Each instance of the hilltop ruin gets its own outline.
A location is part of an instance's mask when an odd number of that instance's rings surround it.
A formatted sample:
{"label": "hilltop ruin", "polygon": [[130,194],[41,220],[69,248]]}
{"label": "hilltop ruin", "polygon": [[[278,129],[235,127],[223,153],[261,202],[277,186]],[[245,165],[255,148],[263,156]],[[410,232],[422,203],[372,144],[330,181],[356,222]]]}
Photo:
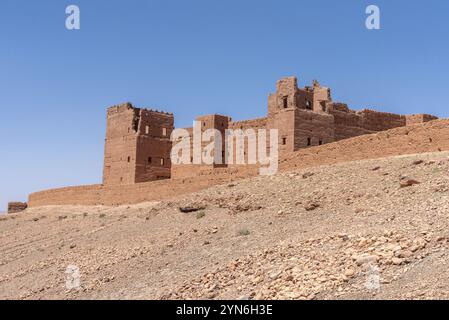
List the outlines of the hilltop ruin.
{"label": "hilltop ruin", "polygon": [[[419,152],[430,152],[449,148],[448,141],[438,138],[448,128],[443,119],[440,124],[426,126],[428,122],[438,118],[429,114],[403,115],[368,110],[354,111],[345,104],[332,101],[330,88],[324,87],[315,80],[311,86],[298,88],[296,76],[278,80],[275,93],[269,95],[267,117],[243,121],[234,121],[228,116],[215,114],[198,117],[202,130],[213,129],[223,132],[227,129],[277,129],[280,170],[292,168],[334,163],[356,159],[366,159],[383,156]],[[222,183],[257,175],[257,165],[242,165],[221,163],[203,164],[171,164],[170,155],[173,142],[170,137],[174,127],[174,117],[172,113],[134,107],[130,102],[108,108],[103,178],[102,184],[48,190],[30,194],[29,207],[66,204],[83,205],[115,205],[164,199],[199,190]],[[432,133],[439,136],[431,139]],[[186,128],[187,133],[194,128]],[[378,134],[373,139],[370,134]],[[246,143],[244,153],[248,152]],[[380,134],[388,129],[384,136]]]}

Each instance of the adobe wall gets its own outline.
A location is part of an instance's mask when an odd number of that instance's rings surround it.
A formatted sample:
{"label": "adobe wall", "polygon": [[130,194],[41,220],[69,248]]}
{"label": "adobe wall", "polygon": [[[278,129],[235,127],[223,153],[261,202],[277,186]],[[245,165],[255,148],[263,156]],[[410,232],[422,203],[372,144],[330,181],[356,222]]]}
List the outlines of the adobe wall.
{"label": "adobe wall", "polygon": [[405,126],[406,124],[406,120],[405,116],[390,113],[374,111],[374,110],[365,109],[357,112],[361,119],[361,124],[364,129],[372,131],[382,131],[387,130],[398,127]]}
{"label": "adobe wall", "polygon": [[229,125],[229,129],[237,130],[238,129],[246,130],[247,129],[252,129],[256,130],[261,129],[266,129],[268,119],[265,117],[263,118],[258,118],[249,120],[230,122]]}
{"label": "adobe wall", "polygon": [[155,180],[170,178],[170,154],[171,146],[170,135],[173,129],[174,123],[174,119],[173,114],[147,109],[135,108],[129,103],[115,106],[108,109],[107,114],[107,127],[106,131],[104,165],[103,184],[108,185],[122,185]]}
{"label": "adobe wall", "polygon": [[[53,190],[36,193],[30,196],[30,205],[59,204],[102,204],[106,205],[156,200],[197,190],[204,187],[238,178],[254,175],[258,173],[258,165],[248,164],[250,152],[248,140],[238,149],[234,140],[232,164],[227,165],[223,161],[226,155],[224,133],[226,129],[254,129],[257,136],[257,129],[278,129],[278,137],[279,157],[285,168],[308,165],[308,159],[313,159],[313,165],[336,161],[341,161],[395,154],[420,149],[414,147],[415,141],[408,140],[407,130],[419,131],[419,125],[437,118],[429,115],[417,115],[405,116],[368,110],[356,111],[349,109],[347,105],[332,102],[330,88],[323,87],[315,80],[312,87],[297,88],[297,77],[288,77],[277,81],[276,92],[268,96],[268,116],[264,118],[233,122],[228,116],[212,115],[198,117],[202,133],[208,129],[218,129],[222,135],[222,154],[216,155],[222,159],[221,163],[195,165],[191,164],[176,165],[171,163],[170,155],[173,144],[170,140],[174,119],[173,114],[151,110],[135,108],[129,103],[108,108],[105,150],[103,185],[86,186]],[[376,135],[376,140],[370,140],[374,136],[352,138],[399,127],[400,131],[390,131],[396,135],[396,140],[390,140],[390,133]],[[427,132],[421,132],[417,139],[424,139],[422,150],[435,151],[432,138],[425,144]],[[192,134],[194,128],[188,128],[190,145],[190,162],[194,161]],[[241,151],[244,157],[243,165],[236,163],[236,151]],[[203,148],[209,145],[211,141],[200,142]],[[269,135],[266,147],[269,155]],[[292,159],[300,159],[299,163],[295,163]],[[331,142],[343,140],[341,144]],[[354,141],[362,145],[351,145]],[[313,147],[321,145],[318,150]]]}
{"label": "adobe wall", "polygon": [[316,146],[332,142],[335,140],[334,124],[334,117],[331,115],[323,113],[317,113],[310,111],[297,109],[295,111],[294,140],[294,150],[298,150],[302,148],[306,148],[312,146]]}
{"label": "adobe wall", "polygon": [[423,123],[434,120],[438,119],[438,118],[432,115],[426,114],[417,114],[413,115],[407,115],[406,118],[406,125],[409,126],[416,124]]}
{"label": "adobe wall", "polygon": [[367,109],[360,111],[355,111],[350,109],[344,104],[337,104],[333,103],[328,106],[328,111],[334,118],[334,123],[335,141],[346,139],[353,137],[391,129],[398,127],[406,126],[406,117],[401,115],[376,111]]}
{"label": "adobe wall", "polygon": [[111,206],[125,204],[129,204],[166,199],[201,190],[214,185],[226,183],[236,180],[256,175],[258,171],[254,168],[242,168],[242,170],[238,170],[226,168],[220,168],[211,170],[205,170],[198,176],[181,179],[172,179],[125,185],[119,185],[109,186],[97,185],[70,187],[43,191],[34,193],[29,196],[29,207],[33,207],[55,205],[102,205]]}
{"label": "adobe wall", "polygon": [[[267,125],[267,118],[260,118],[248,120],[232,122],[229,117],[214,115],[205,116],[199,117],[195,120],[202,122],[202,132],[208,129],[218,129],[222,135],[222,151],[225,151],[225,144],[224,133],[226,129],[235,130],[242,130],[253,129],[256,135],[257,135],[259,129],[266,129]],[[171,173],[172,178],[176,179],[207,174],[212,170],[225,167],[228,167],[228,165],[220,165],[216,164],[212,165],[198,164],[172,164]],[[245,170],[240,165],[236,165],[236,147],[237,145],[234,138],[233,145],[233,156],[232,161],[228,163],[230,167],[236,170]],[[191,159],[193,156],[193,143],[192,138],[193,132],[193,128],[185,128],[190,136],[190,151]],[[248,163],[247,159],[248,151],[248,141],[245,137],[245,143],[242,149],[243,154],[245,159],[245,163]],[[203,142],[202,145],[203,148],[211,142]]]}
{"label": "adobe wall", "polygon": [[27,209],[28,205],[27,203],[21,202],[9,202],[8,205],[7,213],[16,213],[21,212]]}
{"label": "adobe wall", "polygon": [[323,165],[332,164],[349,161],[380,158],[398,155],[444,151],[449,151],[449,119],[437,120],[420,124],[396,128],[372,134],[355,137],[328,144],[318,147],[303,149],[288,155],[280,161],[280,170],[289,170],[297,168],[304,168],[319,165]]}
{"label": "adobe wall", "polygon": [[128,103],[120,105],[114,106],[107,110],[107,120],[104,159],[103,180],[103,184],[128,184],[135,182],[135,161],[137,150],[137,138],[136,133],[138,129],[138,123],[139,113]]}
{"label": "adobe wall", "polygon": [[[427,123],[392,129],[388,131],[353,138],[320,146],[303,149],[290,154],[280,161],[280,170],[284,171],[355,160],[372,159],[397,155],[431,152],[436,152],[440,150],[449,151],[449,120],[437,120]],[[218,184],[253,176],[258,174],[256,168],[243,168],[239,170],[229,168],[213,169],[196,177],[156,181],[131,185],[117,186],[105,186],[97,185],[65,188],[34,193],[29,196],[29,207],[52,205],[111,205],[126,204],[166,199],[193,192]]]}

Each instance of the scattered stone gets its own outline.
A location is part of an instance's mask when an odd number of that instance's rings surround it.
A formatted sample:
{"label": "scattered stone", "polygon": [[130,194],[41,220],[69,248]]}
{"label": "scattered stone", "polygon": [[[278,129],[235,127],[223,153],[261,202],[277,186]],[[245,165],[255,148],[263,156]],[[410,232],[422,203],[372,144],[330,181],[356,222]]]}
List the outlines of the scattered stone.
{"label": "scattered stone", "polygon": [[344,274],[346,277],[351,278],[355,275],[355,273],[354,269],[347,269]]}
{"label": "scattered stone", "polygon": [[411,251],[407,250],[401,250],[396,252],[396,256],[399,258],[408,258],[412,257],[413,253]]}
{"label": "scattered stone", "polygon": [[379,257],[374,255],[366,254],[360,254],[362,255],[353,256],[353,261],[354,259],[357,264],[358,265],[362,265],[371,263],[375,263],[378,261]]}
{"label": "scattered stone", "polygon": [[183,207],[179,207],[179,211],[183,213],[188,213],[200,211],[205,209],[205,207],[203,206],[185,206]]}
{"label": "scattered stone", "polygon": [[318,203],[314,202],[310,202],[306,204],[305,203],[304,207],[306,211],[312,211],[320,207],[320,205]]}
{"label": "scattered stone", "polygon": [[307,172],[303,174],[302,177],[304,179],[306,179],[313,176],[315,174],[312,172]]}
{"label": "scattered stone", "polygon": [[420,182],[414,179],[407,177],[401,177],[399,184],[400,183],[400,188],[409,187],[415,185],[420,184]]}

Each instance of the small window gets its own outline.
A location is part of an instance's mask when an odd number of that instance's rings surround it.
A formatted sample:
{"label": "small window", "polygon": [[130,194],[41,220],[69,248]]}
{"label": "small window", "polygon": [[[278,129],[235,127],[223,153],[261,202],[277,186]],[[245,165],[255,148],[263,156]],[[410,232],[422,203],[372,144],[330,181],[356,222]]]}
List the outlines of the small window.
{"label": "small window", "polygon": [[307,146],[311,146],[311,138],[309,138],[311,137],[307,138]]}
{"label": "small window", "polygon": [[207,126],[206,125],[206,122],[203,122],[203,127]]}
{"label": "small window", "polygon": [[148,157],[148,164],[151,164],[152,162],[152,157]]}
{"label": "small window", "polygon": [[165,136],[167,135],[167,131],[166,128],[162,128],[162,135]]}
{"label": "small window", "polygon": [[161,166],[164,166],[165,160],[164,162],[164,158],[161,158]]}
{"label": "small window", "polygon": [[306,109],[312,110],[310,109],[312,109],[311,102],[308,100],[306,100]]}
{"label": "small window", "polygon": [[283,139],[282,137],[282,145],[286,145],[287,140],[288,139],[284,137]]}
{"label": "small window", "polygon": [[148,125],[145,127],[145,134],[149,134],[149,131],[150,129]]}
{"label": "small window", "polygon": [[283,108],[288,108],[288,97],[284,97],[283,100]]}
{"label": "small window", "polygon": [[129,163],[131,159],[130,155],[129,157],[128,155],[127,162]]}

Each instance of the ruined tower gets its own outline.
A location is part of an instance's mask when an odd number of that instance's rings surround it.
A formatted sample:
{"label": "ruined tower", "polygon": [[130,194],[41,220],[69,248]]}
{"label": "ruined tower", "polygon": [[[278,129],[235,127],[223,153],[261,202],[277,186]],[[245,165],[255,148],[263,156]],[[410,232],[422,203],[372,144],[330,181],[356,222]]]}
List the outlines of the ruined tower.
{"label": "ruined tower", "polygon": [[285,153],[292,152],[301,148],[318,145],[334,141],[333,121],[333,117],[327,113],[326,104],[332,101],[329,87],[321,87],[317,81],[314,81],[312,87],[298,88],[296,77],[288,77],[278,81],[276,87],[276,93],[270,95],[268,103],[268,128],[273,129],[278,129],[279,135],[279,153]]}
{"label": "ruined tower", "polygon": [[108,109],[107,114],[107,121],[103,178],[103,185],[109,185],[132,184],[136,183],[170,178],[170,156],[171,144],[170,137],[174,124],[174,114],[145,109],[135,108],[129,103],[115,106]]}

